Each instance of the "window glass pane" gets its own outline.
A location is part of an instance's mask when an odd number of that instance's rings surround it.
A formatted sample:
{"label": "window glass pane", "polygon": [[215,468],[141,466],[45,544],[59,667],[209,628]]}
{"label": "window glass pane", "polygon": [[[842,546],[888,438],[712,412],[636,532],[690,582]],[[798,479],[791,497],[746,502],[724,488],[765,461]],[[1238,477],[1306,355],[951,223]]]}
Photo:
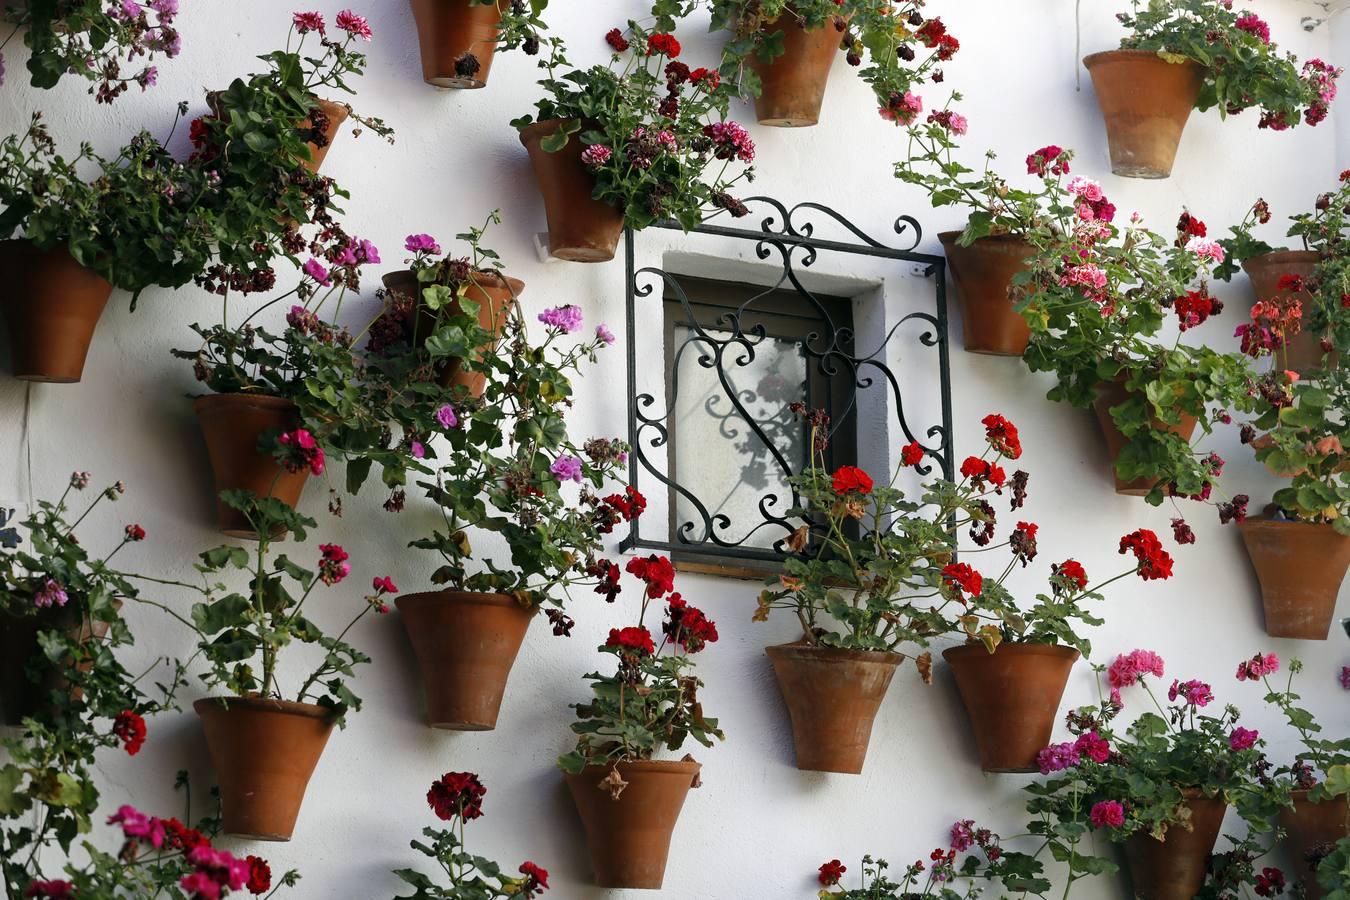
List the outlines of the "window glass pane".
{"label": "window glass pane", "polygon": [[[806,437],[802,421],[788,411],[788,403],[806,399],[807,362],[800,341],[768,337],[753,346],[753,355],[741,343],[724,344],[721,371],[744,412],[733,403],[719,377],[717,365],[703,365],[714,356],[718,348],[687,325],[676,324],[673,330],[679,388],[674,409],[674,455],[678,483],[690,490],[704,505],[717,539],[767,549],[786,535],[784,528],[764,524],[764,512],[782,517],[791,506],[791,492],[775,449],[795,472],[803,468]],[[709,526],[695,505],[680,494],[676,499],[674,540],[702,541]],[[704,332],[717,341],[731,339],[731,332],[705,327]],[[717,520],[722,514],[730,520],[729,526]],[[763,435],[748,424],[747,415]]]}

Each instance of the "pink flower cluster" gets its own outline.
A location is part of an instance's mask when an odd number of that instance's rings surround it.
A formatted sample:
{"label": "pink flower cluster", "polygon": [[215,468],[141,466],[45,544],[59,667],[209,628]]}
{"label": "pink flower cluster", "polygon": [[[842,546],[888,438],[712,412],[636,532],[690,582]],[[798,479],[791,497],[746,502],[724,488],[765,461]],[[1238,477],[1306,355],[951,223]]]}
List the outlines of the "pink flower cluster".
{"label": "pink flower cluster", "polygon": [[1278,673],[1280,662],[1278,656],[1274,654],[1265,654],[1257,653],[1251,658],[1240,663],[1237,669],[1236,679],[1240,681],[1256,681],[1265,676]]}
{"label": "pink flower cluster", "polygon": [[744,163],[751,163],[755,156],[755,145],[745,128],[736,122],[728,120],[704,125],[703,134],[714,142],[716,158],[726,160],[737,159]]}
{"label": "pink flower cluster", "polygon": [[1266,44],[1270,43],[1271,34],[1268,24],[1259,17],[1253,13],[1247,13],[1238,17],[1235,23],[1236,28],[1253,35]]}
{"label": "pink flower cluster", "polygon": [[1118,655],[1108,668],[1108,680],[1111,690],[1111,700],[1117,704],[1121,703],[1120,690],[1137,684],[1146,675],[1152,675],[1160,678],[1164,676],[1164,661],[1156,652],[1137,649],[1127,654]]}
{"label": "pink flower cluster", "polygon": [[340,545],[332,544],[320,544],[319,548],[321,552],[321,557],[319,565],[319,578],[325,585],[332,586],[340,582],[351,573],[351,565],[347,562],[349,555]]}
{"label": "pink flower cluster", "polygon": [[1106,762],[1110,757],[1110,744],[1094,730],[1080,735],[1076,741],[1050,745],[1038,752],[1037,764],[1042,774],[1046,775],[1079,765],[1085,759],[1101,764]]}
{"label": "pink flower cluster", "polygon": [[1302,69],[1302,77],[1318,95],[1318,99],[1312,102],[1304,114],[1305,123],[1314,127],[1328,116],[1330,104],[1337,95],[1337,80],[1344,70],[1315,57],[1305,62]]}
{"label": "pink flower cluster", "polygon": [[602,166],[612,158],[612,152],[609,147],[597,144],[587,145],[582,151],[581,156],[581,161],[586,165],[595,168]]}
{"label": "pink flower cluster", "polygon": [[310,432],[303,428],[298,428],[290,432],[284,433],[278,437],[280,462],[292,474],[298,473],[307,468],[316,476],[323,474],[325,467],[324,452]]}
{"label": "pink flower cluster", "polygon": [[1076,176],[1067,186],[1067,190],[1077,198],[1075,209],[1077,216],[1084,221],[1110,223],[1114,218],[1117,208],[1107,200],[1101,187],[1096,181]]}
{"label": "pink flower cluster", "polygon": [[923,99],[911,92],[906,91],[903,95],[893,92],[890,96],[886,105],[879,108],[879,113],[882,118],[903,125],[911,125],[923,110]]}
{"label": "pink flower cluster", "polygon": [[539,314],[538,320],[548,326],[570,334],[580,329],[583,319],[582,309],[574,304],[570,304],[562,306],[551,308]]}
{"label": "pink flower cluster", "polygon": [[40,590],[35,594],[33,599],[34,605],[40,608],[63,607],[67,604],[69,598],[67,592],[59,582],[49,578],[45,582]]}
{"label": "pink flower cluster", "polygon": [[1210,685],[1198,680],[1189,680],[1185,682],[1174,680],[1168,692],[1169,701],[1175,702],[1180,695],[1188,705],[1202,708],[1212,702],[1214,694]]}
{"label": "pink flower cluster", "polygon": [[1222,246],[1216,241],[1196,236],[1189,239],[1185,246],[1186,250],[1195,254],[1199,260],[1211,259],[1215,264],[1222,264],[1225,258],[1225,252]]}
{"label": "pink flower cluster", "polygon": [[1095,803],[1091,809],[1089,817],[1092,825],[1097,828],[1105,827],[1112,828],[1118,828],[1124,825],[1125,817],[1124,807],[1119,801],[1108,800]]}
{"label": "pink flower cluster", "polygon": [[186,860],[195,867],[195,871],[181,879],[179,887],[194,900],[218,900],[226,891],[237,891],[243,889],[248,882],[251,869],[248,861],[237,859],[227,851],[214,849],[208,845],[200,845],[187,851]]}
{"label": "pink flower cluster", "polygon": [[434,237],[428,234],[415,234],[406,236],[405,249],[409,252],[416,254],[425,254],[438,256],[442,253],[442,249]]}
{"label": "pink flower cluster", "polygon": [[1231,750],[1238,752],[1249,749],[1255,745],[1259,737],[1259,731],[1250,729],[1239,726],[1231,732],[1229,741]]}

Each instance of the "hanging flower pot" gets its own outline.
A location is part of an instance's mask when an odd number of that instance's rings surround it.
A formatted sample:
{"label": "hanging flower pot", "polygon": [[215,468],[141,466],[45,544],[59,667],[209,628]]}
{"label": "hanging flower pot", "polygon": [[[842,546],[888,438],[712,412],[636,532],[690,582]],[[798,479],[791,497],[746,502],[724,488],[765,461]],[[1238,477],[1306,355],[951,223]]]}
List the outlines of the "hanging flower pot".
{"label": "hanging flower pot", "polygon": [[1280,826],[1286,831],[1285,844],[1295,864],[1294,875],[1302,876],[1306,900],[1320,900],[1327,893],[1318,883],[1312,869],[1305,861],[1314,849],[1324,845],[1333,845],[1350,834],[1347,821],[1350,816],[1350,806],[1345,795],[1316,802],[1310,801],[1307,790],[1293,790],[1291,794],[1294,809],[1282,808],[1279,813]]}
{"label": "hanging flower pot", "polygon": [[[206,442],[214,477],[216,495],[225,490],[249,490],[262,497],[274,497],[296,508],[308,475],[307,471],[289,472],[269,454],[258,452],[259,437],[268,432],[280,433],[295,428],[298,422],[298,409],[288,400],[267,395],[234,393],[205,395],[195,400],[193,405]],[[227,536],[256,538],[257,534],[242,513],[218,500],[217,507],[218,526]]]}
{"label": "hanging flower pot", "polygon": [[[71,640],[84,644],[105,640],[110,623],[89,618],[73,602],[65,606],[45,609],[35,616],[0,616],[0,724],[19,726],[24,718],[39,716],[49,708],[49,701],[53,692],[69,690],[73,700],[80,700],[84,692],[79,687],[72,689],[62,672],[50,665],[39,682],[35,682],[28,677],[28,664],[43,657],[38,638],[41,632],[60,630]],[[80,670],[88,671],[92,665],[88,663],[80,663]],[[120,609],[121,601],[114,601],[114,606]]]}
{"label": "hanging flower pot", "polygon": [[530,124],[520,130],[520,140],[527,150],[544,202],[549,232],[549,254],[563,260],[583,262],[603,262],[613,259],[624,224],[623,212],[592,197],[596,182],[581,160],[582,147],[579,137],[574,134],[560,151],[550,152],[544,149],[541,142],[558,131],[566,120],[550,119]]}
{"label": "hanging flower pot", "polygon": [[1185,125],[1203,87],[1205,68],[1192,60],[1176,63],[1168,62],[1155,52],[1136,50],[1112,50],[1089,55],[1083,61],[1090,72],[1106,127],[1113,173],[1120,176],[1157,179],[1169,177]]}
{"label": "hanging flower pot", "polygon": [[10,337],[13,376],[22,380],[56,383],[80,382],[89,347],[97,324],[112,291],[112,285],[93,271],[77,263],[64,247],[44,251],[27,239],[0,240],[0,266],[6,273],[9,287],[0,301]]}
{"label": "hanging flower pot", "polygon": [[792,14],[785,14],[763,29],[769,35],[782,35],[783,54],[766,63],[753,53],[747,63],[761,78],[761,91],[755,102],[757,121],[763,125],[781,127],[813,126],[818,123],[831,67],[839,52],[843,35],[827,22],[824,26],[811,30],[800,27]]}
{"label": "hanging flower pot", "polygon": [[[479,304],[478,319],[480,326],[500,339],[515,300],[524,290],[525,282],[490,271],[474,271],[472,275],[473,283],[467,287],[466,296]],[[413,270],[403,270],[386,274],[383,278],[385,289],[414,298],[414,310],[410,322],[411,338],[415,346],[421,347],[431,335],[438,320],[437,312],[427,308],[422,304],[418,281]],[[475,399],[482,395],[486,381],[485,374],[464,370],[458,360],[448,360],[439,367],[438,380],[443,388],[462,384]],[[449,312],[453,317],[462,313],[457,299],[451,305]]]}
{"label": "hanging flower pot", "polygon": [[258,698],[204,698],[194,703],[194,709],[201,718],[220,790],[223,832],[255,840],[287,841],[291,838],[310,778],[324,750],[335,721],[332,710],[319,705]]}
{"label": "hanging flower pot", "polygon": [[412,11],[417,25],[424,81],[442,88],[476,89],[486,87],[499,38],[501,14],[495,1],[474,5],[468,0],[411,0]]}
{"label": "hanging flower pot", "polygon": [[[1244,260],[1241,265],[1249,278],[1258,301],[1281,296],[1290,296],[1295,293],[1288,288],[1281,290],[1278,283],[1284,275],[1294,275],[1305,280],[1311,278],[1320,257],[1316,251],[1275,251]],[[1283,355],[1277,355],[1277,361],[1302,375],[1324,366],[1324,353],[1321,348],[1319,336],[1311,331],[1301,330],[1287,342]],[[1333,354],[1325,364],[1336,365],[1337,355]]]}
{"label": "hanging flower pot", "polygon": [[[1116,425],[1110,413],[1110,408],[1122,404],[1131,397],[1131,392],[1124,387],[1124,375],[1110,382],[1099,383],[1093,408],[1107,443],[1116,492],[1123,495],[1136,496],[1146,496],[1156,483],[1156,479],[1140,478],[1125,480],[1116,474],[1115,463],[1122,451],[1129,441]],[[1189,442],[1197,425],[1195,417],[1183,413],[1181,424],[1171,425],[1153,417],[1152,425],[1155,430],[1170,432]]]}
{"label": "hanging flower pot", "polygon": [[1170,827],[1161,841],[1146,833],[1135,834],[1126,840],[1124,850],[1136,900],[1190,900],[1198,894],[1205,882],[1209,857],[1218,838],[1227,809],[1227,802],[1220,797],[1207,798],[1198,789],[1187,789],[1185,804],[1191,812],[1191,831],[1180,825]]}
{"label": "hanging flower pot", "polygon": [[395,600],[418,661],[426,696],[427,722],[431,728],[470,731],[494,730],[509,676],[527,629],[537,613],[537,606],[523,606],[511,595],[446,591],[402,595]]}
{"label": "hanging flower pot", "polygon": [[588,766],[579,773],[564,775],[586,832],[596,883],[604,888],[658,889],[662,887],[672,833],[690,788],[696,785],[701,765],[691,760],[675,761],[634,760],[605,765]]}
{"label": "hanging flower pot", "polygon": [[1035,254],[1035,249],[1025,240],[1010,236],[981,237],[966,248],[957,242],[961,231],[941,232],[939,237],[957,288],[964,333],[964,345],[967,352],[1021,357],[1029,341],[1030,331],[1026,321],[1014,311],[1010,293],[1014,276],[1027,268],[1026,259]]}
{"label": "hanging flower pot", "polygon": [[791,718],[798,770],[861,774],[875,717],[897,667],[904,657],[894,653],[840,649],[793,643],[766,648]]}
{"label": "hanging flower pot", "polygon": [[[311,158],[302,164],[310,171],[317,173],[324,162],[339,128],[352,112],[348,105],[316,97],[316,102],[324,121],[322,130],[325,140],[321,147],[312,142],[306,142]],[[207,102],[212,114],[218,118],[222,115],[219,99],[220,91],[207,92]],[[297,124],[298,129],[307,130],[314,126],[311,118],[306,117]]]}
{"label": "hanging flower pot", "polygon": [[1350,561],[1350,537],[1338,533],[1331,525],[1248,517],[1239,527],[1261,587],[1266,631],[1269,636],[1326,641],[1330,630],[1340,586]]}
{"label": "hanging flower pot", "polygon": [[1080,653],[1074,648],[1056,645],[1008,643],[1004,642],[991,654],[981,642],[946,649],[942,655],[950,665],[973,728],[983,770],[987,772],[1032,772],[1037,770],[1036,756],[1049,743],[1069,674]]}

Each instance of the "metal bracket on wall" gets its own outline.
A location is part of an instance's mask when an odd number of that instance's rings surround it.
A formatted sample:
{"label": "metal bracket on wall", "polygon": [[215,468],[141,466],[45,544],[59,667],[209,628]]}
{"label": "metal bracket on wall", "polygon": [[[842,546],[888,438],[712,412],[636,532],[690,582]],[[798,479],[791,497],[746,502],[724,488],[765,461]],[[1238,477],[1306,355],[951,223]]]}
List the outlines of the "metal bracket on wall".
{"label": "metal bracket on wall", "polygon": [[[923,229],[913,217],[900,216],[892,226],[905,245],[892,247],[875,240],[839,213],[821,204],[802,202],[790,208],[773,198],[760,196],[745,200],[752,210],[764,209],[758,230],[719,224],[716,216],[691,229],[689,233],[748,242],[773,275],[759,281],[778,282],[764,291],[792,291],[816,309],[825,327],[795,345],[806,368],[847,388],[846,412],[855,412],[859,393],[871,387],[886,391],[886,415],[896,422],[905,441],[918,441],[928,459],[917,468],[921,476],[938,469],[947,478],[953,477],[952,417],[944,257],[917,252]],[[782,430],[750,408],[755,393],[736,387],[734,374],[752,365],[770,337],[762,324],[748,324],[750,300],[719,317],[714,328],[698,322],[678,276],[657,267],[636,268],[635,233],[625,231],[628,417],[631,485],[642,491],[644,477],[652,477],[669,492],[671,515],[669,539],[660,540],[642,534],[639,519],[634,519],[620,550],[641,548],[695,558],[776,563],[788,556],[785,540],[802,522],[787,515],[799,502],[794,490],[789,504],[771,491],[750,504],[758,521],[738,523],[669,470],[664,457],[670,450],[679,385],[675,370],[665,372],[664,398],[642,390],[638,383],[638,322],[662,321],[645,310],[640,318],[637,304],[656,294],[651,302],[662,303],[662,295],[680,303],[686,318],[680,325],[687,335],[671,355],[678,361],[686,348],[703,371],[710,372],[731,417],[764,447],[767,465],[782,485],[795,473],[787,452],[780,448]],[[836,328],[823,301],[801,281],[826,253],[895,261],[898,274],[933,279],[933,308],[906,311],[884,335],[854,335],[851,327]],[[918,332],[917,343],[928,350],[940,389],[940,420],[916,425],[907,417],[905,384],[912,392],[912,379],[899,379],[887,364],[889,346],[903,326]],[[704,484],[700,490],[725,494],[728,486]],[[844,236],[837,240],[819,236],[817,226]],[[659,222],[652,228],[682,230],[676,222]],[[737,452],[724,430],[725,452]],[[644,358],[642,371],[650,378],[652,361]],[[699,455],[716,453],[718,448],[706,448]],[[836,414],[835,427],[845,418]]]}

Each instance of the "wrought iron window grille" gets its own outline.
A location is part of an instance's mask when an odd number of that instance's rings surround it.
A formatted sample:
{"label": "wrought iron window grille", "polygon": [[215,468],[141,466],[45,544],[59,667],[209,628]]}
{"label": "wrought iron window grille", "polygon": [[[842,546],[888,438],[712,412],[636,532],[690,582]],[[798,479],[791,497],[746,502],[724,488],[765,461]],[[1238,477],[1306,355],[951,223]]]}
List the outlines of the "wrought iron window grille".
{"label": "wrought iron window grille", "polygon": [[[923,230],[913,217],[901,215],[892,227],[905,246],[883,245],[830,207],[806,201],[789,207],[768,196],[747,198],[752,210],[765,207],[759,229],[732,227],[708,219],[689,233],[748,242],[763,268],[778,275],[756,279],[765,289],[717,316],[710,327],[706,316],[698,316],[682,282],[697,276],[671,273],[658,266],[637,267],[636,235],[628,229],[624,237],[626,292],[627,372],[631,485],[641,491],[648,475],[669,492],[669,537],[665,540],[642,534],[641,519],[634,519],[619,549],[645,549],[695,561],[772,564],[787,558],[786,538],[803,522],[788,515],[800,502],[786,480],[797,473],[783,445],[788,433],[782,423],[752,409],[757,393],[738,385],[736,376],[756,364],[772,335],[750,308],[756,297],[791,290],[814,311],[822,326],[793,344],[811,374],[845,388],[841,406],[837,397],[831,431],[854,421],[859,393],[875,387],[887,390],[887,412],[906,442],[917,441],[926,452],[917,474],[953,476],[951,395],[944,257],[918,252]],[[717,420],[719,436],[730,446],[742,429],[760,444],[768,468],[791,496],[787,503],[775,492],[764,493],[752,504],[757,521],[737,523],[678,476],[671,461],[674,414],[679,397],[679,361],[690,352],[698,366],[713,375],[727,405],[708,403],[704,412]],[[812,267],[826,254],[868,257],[896,262],[933,281],[933,309],[905,311],[878,340],[855,334],[851,324],[837,325],[825,293],[803,285]],[[940,392],[940,420],[923,427],[909,422],[902,381],[886,362],[892,340],[904,328],[917,332],[916,343],[932,360]],[[684,339],[676,347],[677,332],[667,327],[664,337],[675,363],[665,371],[665,398],[639,386],[639,321],[665,320],[637,307],[654,294],[672,298],[684,309]],[[846,235],[838,240],[819,236],[817,226]],[[652,228],[682,231],[678,222],[659,222]],[[642,372],[649,377],[650,361],[644,355]]]}

